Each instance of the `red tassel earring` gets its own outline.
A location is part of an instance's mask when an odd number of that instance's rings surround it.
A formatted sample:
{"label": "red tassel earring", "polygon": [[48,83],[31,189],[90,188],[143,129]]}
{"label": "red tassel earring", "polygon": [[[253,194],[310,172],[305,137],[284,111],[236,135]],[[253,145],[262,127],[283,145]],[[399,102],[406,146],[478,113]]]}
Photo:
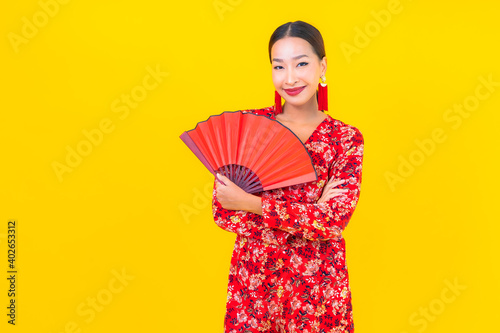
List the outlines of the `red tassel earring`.
{"label": "red tassel earring", "polygon": [[326,77],[323,75],[321,78],[322,82],[318,84],[318,110],[322,111],[326,111],[328,110],[327,91]]}
{"label": "red tassel earring", "polygon": [[275,90],[275,114],[279,114],[282,113],[282,109],[281,98],[280,94]]}

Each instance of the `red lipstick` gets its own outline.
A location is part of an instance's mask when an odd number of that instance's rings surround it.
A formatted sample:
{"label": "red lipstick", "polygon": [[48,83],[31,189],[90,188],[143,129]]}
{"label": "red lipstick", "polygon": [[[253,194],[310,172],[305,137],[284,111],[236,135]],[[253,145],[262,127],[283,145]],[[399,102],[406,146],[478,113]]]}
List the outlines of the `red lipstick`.
{"label": "red lipstick", "polygon": [[288,95],[293,96],[297,95],[302,91],[304,90],[305,86],[301,87],[299,87],[291,89],[284,89],[284,90]]}

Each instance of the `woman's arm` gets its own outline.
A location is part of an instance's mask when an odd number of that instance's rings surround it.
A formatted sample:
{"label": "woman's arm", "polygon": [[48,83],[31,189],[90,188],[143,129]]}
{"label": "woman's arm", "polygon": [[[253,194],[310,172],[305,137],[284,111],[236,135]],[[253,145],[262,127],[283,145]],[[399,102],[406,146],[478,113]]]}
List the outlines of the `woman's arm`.
{"label": "woman's arm", "polygon": [[212,202],[213,215],[215,223],[221,228],[229,232],[235,233],[241,236],[257,238],[267,243],[278,244],[280,245],[285,243],[290,234],[284,231],[265,227],[262,223],[262,217],[256,213],[261,209],[261,197],[247,193],[233,183],[226,177],[222,176],[221,178],[226,185],[221,185],[218,180],[214,180],[214,186]]}
{"label": "woman's arm", "polygon": [[[216,195],[222,199],[218,200],[225,203],[220,205],[227,209],[240,210],[251,212],[255,214],[262,215],[262,198],[258,196],[247,193],[238,193],[238,195],[234,195],[238,190],[235,185],[228,178],[223,175],[217,174],[220,180],[225,184],[232,188],[223,188],[217,187],[218,191],[218,195]],[[336,180],[332,177],[323,190],[322,196],[317,203],[327,202],[330,199],[341,194],[348,192],[348,189],[339,189],[335,187],[341,184],[345,183],[345,179]],[[239,199],[234,200],[236,196]],[[225,192],[221,194],[222,190]]]}
{"label": "woman's arm", "polygon": [[352,127],[343,138],[343,152],[332,165],[329,172],[329,181],[343,179],[347,180],[342,186],[349,191],[341,195],[338,195],[320,203],[301,203],[275,199],[264,192],[262,196],[262,213],[264,226],[271,228],[276,228],[310,240],[317,240],[340,239],[343,231],[347,225],[355,209],[359,198],[362,175],[362,168],[364,141],[361,133],[356,127]]}

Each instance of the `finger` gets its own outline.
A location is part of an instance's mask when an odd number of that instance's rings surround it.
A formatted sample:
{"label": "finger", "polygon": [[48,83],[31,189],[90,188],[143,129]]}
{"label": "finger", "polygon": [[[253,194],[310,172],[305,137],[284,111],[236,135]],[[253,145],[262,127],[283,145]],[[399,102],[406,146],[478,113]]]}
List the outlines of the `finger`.
{"label": "finger", "polygon": [[327,192],[327,194],[334,193],[346,193],[350,190],[346,189],[331,189],[331,190]]}
{"label": "finger", "polygon": [[332,193],[328,194],[327,196],[325,196],[324,200],[327,201],[331,199],[342,195],[342,193]]}
{"label": "finger", "polygon": [[332,190],[325,192],[324,196],[323,197],[325,200],[326,201],[334,197],[339,196],[344,194],[349,191],[346,189],[332,189]]}
{"label": "finger", "polygon": [[343,194],[344,193],[328,193],[325,197],[320,200],[324,200],[321,202],[325,202],[337,197]]}
{"label": "finger", "polygon": [[220,179],[226,184],[233,183],[232,180],[223,174],[219,173]]}
{"label": "finger", "polygon": [[216,178],[218,181],[220,183],[224,185],[226,185],[226,183],[224,182],[222,177],[226,178],[227,180],[227,178],[222,175],[218,173],[216,173]]}
{"label": "finger", "polygon": [[343,183],[347,180],[343,179],[341,179],[335,180],[332,178],[329,182],[328,184],[335,186]]}
{"label": "finger", "polygon": [[343,179],[339,179],[341,180],[330,180],[327,184],[328,187],[333,187],[344,183],[346,181]]}
{"label": "finger", "polygon": [[326,185],[328,186],[325,186],[325,190],[329,190],[333,188],[342,184],[342,182],[333,182],[329,184]]}

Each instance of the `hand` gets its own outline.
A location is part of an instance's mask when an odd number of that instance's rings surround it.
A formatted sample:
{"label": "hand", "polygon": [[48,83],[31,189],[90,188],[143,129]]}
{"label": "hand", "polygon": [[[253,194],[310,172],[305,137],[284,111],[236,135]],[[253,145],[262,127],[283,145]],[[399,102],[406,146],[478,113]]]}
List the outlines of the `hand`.
{"label": "hand", "polygon": [[322,196],[321,197],[317,202],[318,203],[323,203],[335,197],[343,194],[349,191],[347,190],[349,189],[340,189],[334,188],[337,186],[346,182],[348,180],[342,179],[336,180],[332,177],[328,182],[326,186],[324,187]]}
{"label": "hand", "polygon": [[245,210],[246,204],[248,202],[250,194],[246,192],[234,183],[228,178],[223,175],[216,173],[216,177],[221,181],[215,181],[216,187],[216,195],[217,199],[223,208],[231,210]]}

